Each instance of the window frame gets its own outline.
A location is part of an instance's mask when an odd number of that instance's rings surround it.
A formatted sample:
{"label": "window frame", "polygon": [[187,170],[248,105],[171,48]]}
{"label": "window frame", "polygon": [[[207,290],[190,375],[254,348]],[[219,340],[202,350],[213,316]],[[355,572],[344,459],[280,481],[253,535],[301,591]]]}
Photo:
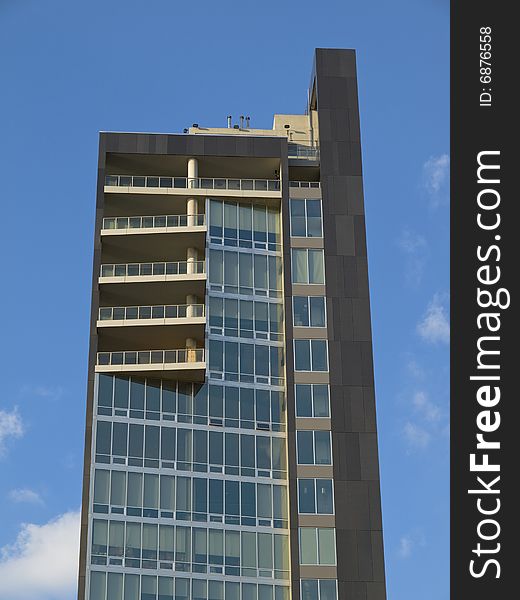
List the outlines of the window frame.
{"label": "window frame", "polygon": [[[297,479],[297,506],[298,514],[305,515],[335,515],[334,488],[334,482],[333,478],[323,477],[311,478],[313,477],[302,477]],[[318,496],[317,481],[322,480],[331,481],[332,512],[328,513],[318,512]],[[314,503],[315,508],[314,512],[301,512],[300,507],[300,481],[313,481]]]}
{"label": "window frame", "polygon": [[[329,384],[320,384],[316,383],[304,384],[299,384],[295,383],[294,386],[295,415],[299,419],[331,419],[330,402],[330,388]],[[305,387],[310,386],[311,402],[311,409],[312,413],[310,416],[298,414],[298,387]],[[327,391],[327,415],[323,416],[317,416],[315,413],[315,404],[314,400],[315,394],[315,388],[316,386],[326,387]]]}
{"label": "window frame", "polygon": [[[296,430],[296,443],[297,465],[327,466],[332,466],[333,464],[332,440],[331,435],[331,431],[323,430]],[[298,438],[301,433],[308,433],[312,433],[312,445],[313,463],[304,463],[300,462],[300,458],[298,448]],[[316,463],[316,433],[327,433],[329,437],[330,461],[329,463]]]}
{"label": "window frame", "polygon": [[[326,296],[308,296],[293,295],[292,298],[292,305],[293,327],[312,328],[324,329],[327,328],[327,321]],[[323,300],[324,325],[313,325],[311,322],[311,300],[313,298]],[[295,319],[296,314],[295,305],[295,300],[298,298],[307,298],[307,320],[309,324],[307,325],[296,324]]]}
{"label": "window frame", "polygon": [[[318,338],[306,338],[302,339],[293,339],[293,356],[294,370],[295,372],[310,373],[328,373],[329,371],[328,339]],[[318,342],[323,342],[325,347],[325,357],[326,369],[313,369],[313,344]],[[308,350],[310,365],[310,369],[297,369],[297,359],[296,352],[297,346],[301,345],[304,342],[308,342]]]}
{"label": "window frame", "polygon": [[[325,265],[324,248],[311,248],[291,247],[291,281],[293,285],[325,285]],[[323,281],[315,282],[310,282],[310,272],[311,272],[309,260],[309,252],[319,252],[321,256],[323,277]],[[294,267],[295,263],[294,255],[295,251],[301,252],[305,252],[306,258],[306,281],[295,281],[295,269]]]}
{"label": "window frame", "polygon": [[[312,238],[323,238],[323,213],[322,198],[290,198],[290,208],[289,212],[290,216],[290,237],[307,239]],[[314,202],[318,202],[320,207],[320,235],[309,235],[308,201]],[[293,232],[293,219],[292,208],[294,202],[303,202],[304,206],[304,213],[303,217],[305,224],[305,235],[295,235]],[[314,219],[318,217],[310,217]]]}

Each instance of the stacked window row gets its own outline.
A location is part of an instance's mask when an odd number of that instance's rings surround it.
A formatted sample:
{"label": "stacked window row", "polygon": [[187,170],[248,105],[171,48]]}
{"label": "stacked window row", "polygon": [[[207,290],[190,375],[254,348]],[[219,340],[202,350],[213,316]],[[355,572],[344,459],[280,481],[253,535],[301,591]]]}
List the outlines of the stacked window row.
{"label": "stacked window row", "polygon": [[335,529],[329,528],[299,527],[299,541],[300,565],[336,565]]}
{"label": "stacked window row", "polygon": [[294,342],[294,359],[295,371],[318,372],[323,372],[328,371],[328,347],[327,340],[317,339],[296,339]]}
{"label": "stacked window row", "polygon": [[331,435],[331,431],[313,430],[299,430],[296,432],[297,440],[297,463],[301,465],[332,465]]}
{"label": "stacked window row", "polygon": [[281,303],[249,300],[239,300],[235,298],[224,298],[212,295],[209,299],[209,321],[210,333],[216,335],[223,335],[230,337],[253,338],[274,341],[283,341],[283,307]]}
{"label": "stacked window row", "polygon": [[269,384],[275,386],[282,386],[284,381],[284,356],[283,347],[241,342],[225,341],[221,339],[209,339],[209,363],[210,377],[247,383]]}
{"label": "stacked window row", "polygon": [[[236,582],[199,579],[191,579],[184,577],[171,577],[116,573],[112,572],[92,571],[90,577],[90,591],[89,600],[289,600],[289,586]],[[318,600],[335,600],[336,596],[322,596]],[[319,596],[305,596],[305,600],[317,600]]]}
{"label": "stacked window row", "polygon": [[321,296],[293,296],[293,325],[299,327],[326,327],[326,317],[325,298]]}
{"label": "stacked window row", "polygon": [[337,600],[337,581],[329,579],[315,580],[317,579],[301,579],[301,600]]}
{"label": "stacked window row", "polygon": [[126,515],[131,517],[166,518],[181,520],[219,522],[234,525],[288,528],[287,505],[287,490],[285,486],[208,478],[187,477],[158,474],[96,469],[94,478],[93,513]]}
{"label": "stacked window row", "polygon": [[139,467],[175,469],[182,471],[192,471],[222,473],[252,477],[286,478],[286,451],[284,438],[265,435],[252,435],[192,429],[97,420],[95,458],[97,463],[116,464]]}
{"label": "stacked window row", "polygon": [[275,298],[281,298],[282,292],[282,258],[278,256],[253,253],[246,251],[239,251],[209,249],[209,277],[210,291],[238,294],[250,296],[254,295]]}
{"label": "stacked window row", "polygon": [[330,418],[329,386],[325,384],[295,384],[296,417],[301,418]]}
{"label": "stacked window row", "polygon": [[296,237],[323,237],[322,226],[322,222],[321,199],[290,199],[290,206],[291,236]]}
{"label": "stacked window row", "polygon": [[[242,531],[236,531],[198,527],[191,527],[124,521],[93,519],[92,528],[91,563],[95,565],[107,565],[122,566],[126,568],[163,569],[185,572],[222,574],[231,576],[260,577],[279,579],[289,579],[289,546],[288,535]],[[326,538],[322,535],[320,539],[324,545]]]}
{"label": "stacked window row", "polygon": [[98,415],[128,417],[135,419],[160,420],[175,422],[250,429],[285,431],[286,411],[284,392],[258,388],[201,384],[109,375],[98,374]]}
{"label": "stacked window row", "polygon": [[209,203],[209,234],[211,243],[246,248],[274,251],[280,251],[281,243],[280,218],[278,208],[257,204],[245,204],[228,201],[220,201],[212,198]]}
{"label": "stacked window row", "polygon": [[334,514],[333,483],[332,479],[320,479],[307,478],[303,479],[298,479],[298,512],[301,514]]}
{"label": "stacked window row", "polygon": [[325,283],[324,262],[324,254],[322,249],[292,248],[291,252],[292,262],[292,283],[297,284],[319,284],[323,285]]}

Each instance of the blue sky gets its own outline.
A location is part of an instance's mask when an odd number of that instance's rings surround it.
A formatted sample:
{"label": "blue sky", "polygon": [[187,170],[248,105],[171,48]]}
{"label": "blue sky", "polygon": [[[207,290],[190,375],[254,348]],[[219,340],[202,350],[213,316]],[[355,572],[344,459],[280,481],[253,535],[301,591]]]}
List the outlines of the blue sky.
{"label": "blue sky", "polygon": [[304,108],[314,46],[357,48],[375,359],[388,597],[393,600],[440,600],[448,598],[449,468],[448,438],[449,238],[448,192],[449,150],[449,10],[447,0],[352,0],[312,2],[172,2],[164,0],[134,1],[0,0],[0,69],[2,73],[0,154],[3,220],[1,237],[3,269],[0,415],[0,600],[66,600],[74,598],[77,538],[77,511],[80,506],[97,146],[99,130],[178,132],[195,122],[208,126],[225,126],[227,115],[251,114],[253,127],[271,127],[273,113],[301,113]]}

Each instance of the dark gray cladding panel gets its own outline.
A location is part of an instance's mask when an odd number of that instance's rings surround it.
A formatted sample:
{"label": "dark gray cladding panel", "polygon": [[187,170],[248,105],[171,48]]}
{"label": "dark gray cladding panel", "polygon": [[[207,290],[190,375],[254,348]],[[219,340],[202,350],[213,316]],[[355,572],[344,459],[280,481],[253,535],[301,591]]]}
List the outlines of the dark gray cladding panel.
{"label": "dark gray cladding panel", "polygon": [[364,209],[355,51],[351,50],[316,49],[314,76],[319,123],[327,301],[330,318],[328,323],[331,393],[331,410],[336,507],[341,507],[336,516],[338,582],[339,600],[382,600],[386,599],[375,407],[374,384]]}
{"label": "dark gray cladding panel", "polygon": [[100,134],[101,144],[105,153],[149,154],[155,155],[210,156],[250,157],[255,158],[281,157],[287,155],[287,139],[278,137],[252,136],[245,137],[233,135],[225,136],[208,135],[200,134],[195,135],[104,132]]}

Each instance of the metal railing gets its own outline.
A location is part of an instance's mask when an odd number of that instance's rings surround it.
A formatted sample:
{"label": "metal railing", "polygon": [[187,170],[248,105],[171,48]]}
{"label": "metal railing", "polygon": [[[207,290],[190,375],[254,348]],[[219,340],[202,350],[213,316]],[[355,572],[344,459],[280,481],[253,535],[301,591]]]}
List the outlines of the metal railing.
{"label": "metal railing", "polygon": [[321,183],[319,182],[303,181],[290,181],[289,183],[289,187],[292,188],[314,188],[318,189],[321,188]]}
{"label": "metal railing", "polygon": [[204,348],[194,349],[183,348],[185,349],[163,350],[99,352],[97,354],[97,365],[103,366],[142,365],[193,363],[204,362]]}
{"label": "metal railing", "polygon": [[103,321],[116,320],[158,319],[174,319],[192,317],[204,317],[205,313],[205,304],[183,304],[181,305],[163,305],[141,306],[117,307],[101,307],[99,310],[99,320]]}
{"label": "metal railing", "polygon": [[288,158],[298,158],[315,159],[319,158],[319,148],[317,147],[308,146],[297,144],[288,144]]}
{"label": "metal railing", "polygon": [[195,261],[191,262],[185,261],[179,261],[175,262],[132,263],[128,264],[101,264],[100,277],[119,277],[142,276],[161,276],[170,275],[201,274],[205,272],[205,261]]}
{"label": "metal railing", "polygon": [[252,191],[280,191],[280,180],[254,179],[220,178],[197,178],[153,176],[111,175],[106,175],[105,180],[105,186],[122,187],[172,188],[183,189],[237,190]]}
{"label": "metal railing", "polygon": [[108,217],[103,219],[103,230],[130,229],[163,228],[173,227],[202,226],[205,224],[205,214],[197,214],[195,215],[171,215],[149,216],[121,217]]}

